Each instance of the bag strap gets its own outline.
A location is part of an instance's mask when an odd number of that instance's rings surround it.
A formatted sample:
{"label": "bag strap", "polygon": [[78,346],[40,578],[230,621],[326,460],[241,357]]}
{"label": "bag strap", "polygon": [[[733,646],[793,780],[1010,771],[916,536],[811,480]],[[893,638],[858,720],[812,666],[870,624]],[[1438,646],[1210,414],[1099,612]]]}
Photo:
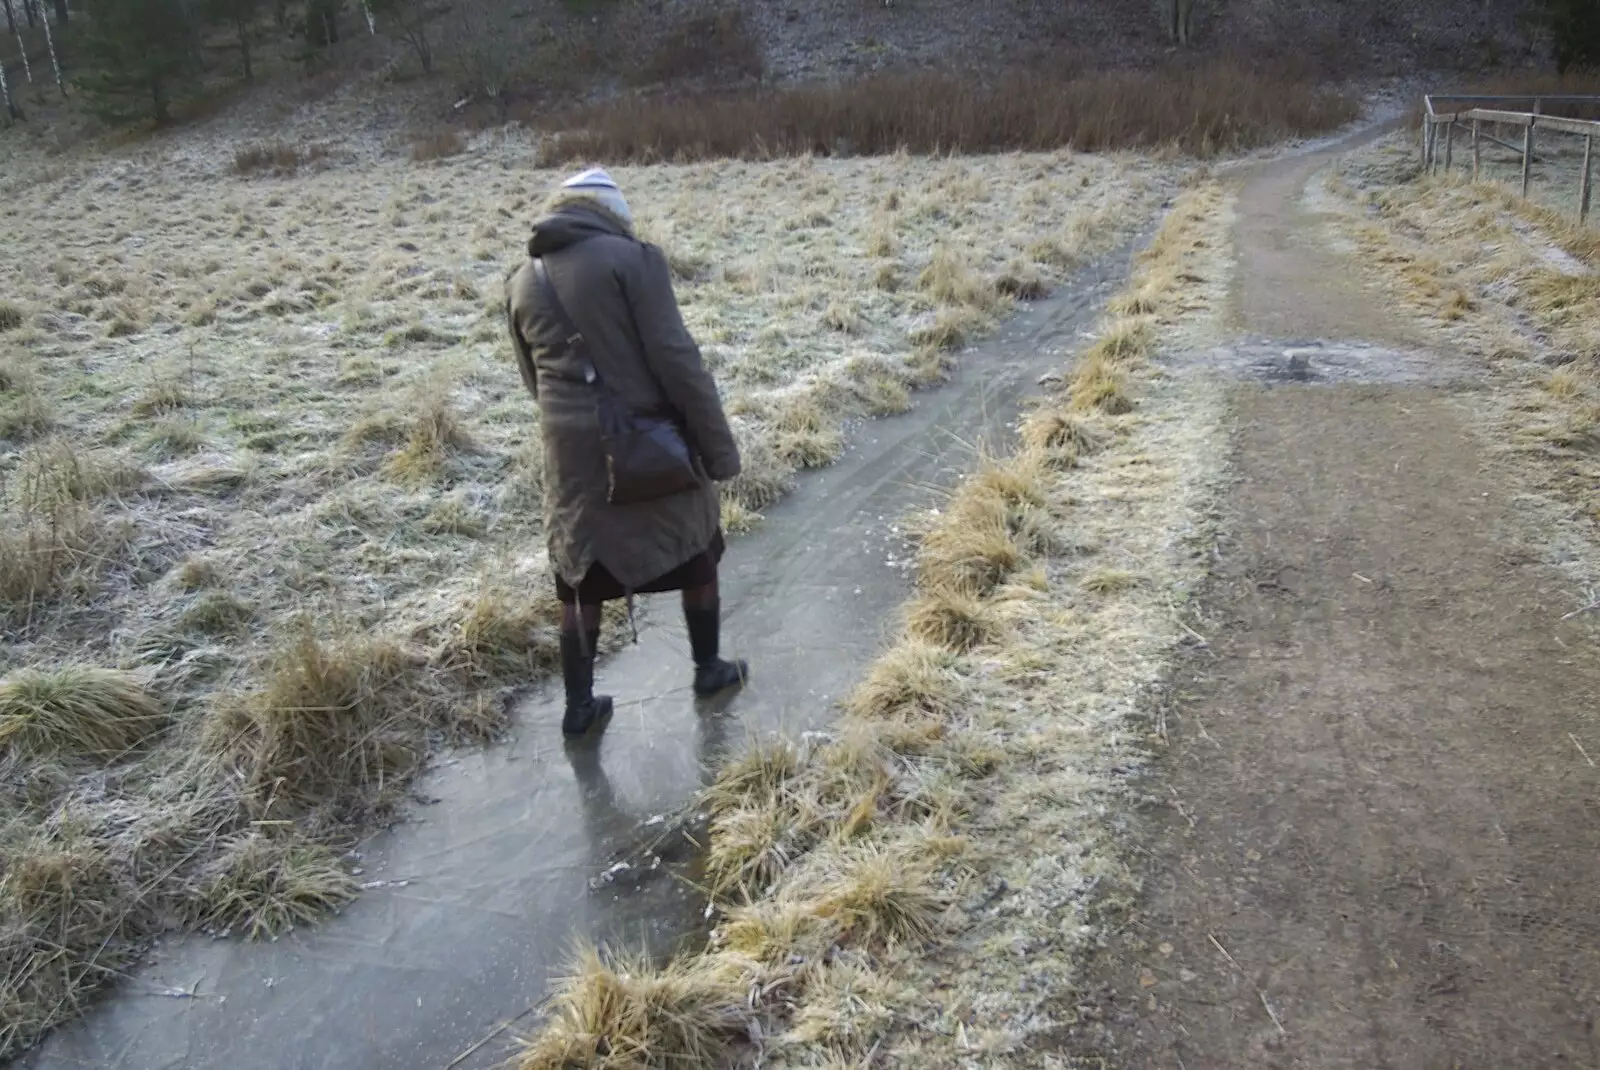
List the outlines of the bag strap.
{"label": "bag strap", "polygon": [[601,384],[598,372],[589,355],[586,340],[568,312],[557,291],[542,258],[534,258],[532,261],[535,275],[558,326],[566,335],[566,342],[578,358],[586,381],[591,384]]}
{"label": "bag strap", "polygon": [[[542,258],[532,258],[536,278],[561,329],[567,336],[566,341],[578,358],[586,382],[603,391],[610,392],[608,386],[602,381],[589,353],[588,345],[581,331],[572,319],[558,293]],[[646,364],[645,371],[656,383],[659,392],[664,398],[667,394],[652,370]],[[683,423],[682,415],[671,409],[677,422]],[[635,333],[639,333],[636,320]]]}

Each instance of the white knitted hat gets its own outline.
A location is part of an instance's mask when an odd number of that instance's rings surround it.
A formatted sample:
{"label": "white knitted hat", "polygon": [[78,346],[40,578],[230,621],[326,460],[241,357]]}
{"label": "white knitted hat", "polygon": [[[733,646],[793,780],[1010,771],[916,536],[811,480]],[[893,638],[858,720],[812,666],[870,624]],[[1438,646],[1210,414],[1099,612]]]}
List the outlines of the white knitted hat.
{"label": "white knitted hat", "polygon": [[604,168],[594,168],[573,176],[562,183],[562,189],[575,192],[594,198],[628,224],[632,225],[631,209],[616,183]]}

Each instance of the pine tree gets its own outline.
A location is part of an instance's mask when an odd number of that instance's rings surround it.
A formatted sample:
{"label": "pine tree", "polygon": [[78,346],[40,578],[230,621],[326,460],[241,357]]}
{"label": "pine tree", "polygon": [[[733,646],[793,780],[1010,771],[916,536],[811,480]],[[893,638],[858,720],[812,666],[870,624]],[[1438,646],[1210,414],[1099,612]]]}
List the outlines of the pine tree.
{"label": "pine tree", "polygon": [[197,80],[199,73],[199,28],[183,0],[85,0],[87,30],[80,48],[80,61],[84,70],[76,82],[104,118],[124,123],[146,115],[162,125],[170,120],[172,102]]}

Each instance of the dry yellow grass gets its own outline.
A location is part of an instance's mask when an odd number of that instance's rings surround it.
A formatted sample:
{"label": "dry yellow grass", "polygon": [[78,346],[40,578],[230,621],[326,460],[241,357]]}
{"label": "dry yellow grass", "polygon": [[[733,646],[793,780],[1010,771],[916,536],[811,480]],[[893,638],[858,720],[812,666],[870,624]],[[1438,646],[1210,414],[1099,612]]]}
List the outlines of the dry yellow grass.
{"label": "dry yellow grass", "polygon": [[299,924],[309,923],[356,897],[359,887],[328,847],[299,839],[295,833],[251,831],[235,837],[207,867],[196,890],[196,910],[202,923],[217,929],[242,932],[249,939],[278,937]]}
{"label": "dry yellow grass", "polygon": [[25,759],[46,759],[64,756],[116,759],[166,725],[167,715],[161,703],[145,686],[125,673],[80,664],[52,670],[19,670],[0,681],[0,747]]}
{"label": "dry yellow grass", "polygon": [[[1059,397],[1029,414],[1017,453],[982,457],[923,530],[917,597],[908,606],[905,633],[872,665],[829,737],[762,745],[727,762],[708,791],[710,892],[724,912],[707,951],[655,968],[630,962],[627,985],[676,987],[686,976],[739,977],[753,995],[742,1005],[771,1065],[855,1065],[886,1057],[905,1066],[968,1066],[974,1051],[1023,1050],[1028,1032],[1054,1025],[1047,1008],[1070,992],[1070,956],[1085,938],[1077,908],[1096,879],[1114,888],[1120,870],[1108,831],[1091,816],[1110,788],[1109,765],[1131,759],[1125,712],[1180,633],[1171,618],[1170,589],[1195,581],[1203,566],[1169,556],[1172,539],[1195,524],[1221,456],[1220,404],[1169,392],[1138,417],[1079,416]],[[523,1068],[602,1064],[593,1036],[640,1036],[639,997],[616,997],[615,971],[594,958],[551,998],[552,1024],[529,1043]],[[1163,235],[1180,259],[1215,243],[1221,192],[1204,185],[1183,201]],[[1150,562],[1139,577],[1056,548],[1085,542],[1063,531],[1069,525],[1124,539],[1127,551]],[[1160,338],[1154,327],[1142,324],[1110,332],[1083,361],[1119,360],[1135,375]],[[715,1029],[660,1043],[654,1065],[730,1054],[705,1040]],[[959,1005],[986,1010],[968,1045],[948,1026]],[[1168,478],[1121,482],[1135,448],[1142,466]],[[960,938],[925,956],[931,940],[953,927]],[[1003,876],[1007,907],[990,910],[996,879]],[[1173,290],[1155,286],[1158,314],[1176,301]],[[1035,950],[1022,960],[1009,950],[1018,940]],[[1085,844],[1082,854],[1057,855],[1063,843]]]}
{"label": "dry yellow grass", "polygon": [[665,1066],[716,1066],[736,1040],[747,1038],[755,1014],[748,998],[751,988],[766,989],[774,983],[755,962],[739,962],[730,956],[673,963],[661,969],[644,960],[586,950],[579,952],[553,1018],[520,1059],[519,1070],[645,1070]]}
{"label": "dry yellow grass", "polygon": [[358,805],[374,787],[399,785],[422,759],[424,742],[419,727],[428,712],[417,677],[422,665],[395,644],[379,640],[355,639],[336,644],[318,640],[308,629],[277,653],[259,690],[218,707],[206,725],[209,745],[238,780],[253,812],[275,818],[323,805]]}

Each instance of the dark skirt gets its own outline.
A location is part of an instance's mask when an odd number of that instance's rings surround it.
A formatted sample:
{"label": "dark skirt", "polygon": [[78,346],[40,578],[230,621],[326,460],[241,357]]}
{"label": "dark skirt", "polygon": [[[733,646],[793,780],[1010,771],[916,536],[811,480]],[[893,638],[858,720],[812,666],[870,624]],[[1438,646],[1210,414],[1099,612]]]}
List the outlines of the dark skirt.
{"label": "dark skirt", "polygon": [[[717,568],[725,550],[724,538],[720,528],[715,531],[707,549],[666,573],[634,589],[631,593],[658,593],[705,586],[717,579]],[[576,590],[558,575],[555,580],[557,597],[562,603],[591,605],[625,597],[629,593],[601,562],[592,563]]]}

